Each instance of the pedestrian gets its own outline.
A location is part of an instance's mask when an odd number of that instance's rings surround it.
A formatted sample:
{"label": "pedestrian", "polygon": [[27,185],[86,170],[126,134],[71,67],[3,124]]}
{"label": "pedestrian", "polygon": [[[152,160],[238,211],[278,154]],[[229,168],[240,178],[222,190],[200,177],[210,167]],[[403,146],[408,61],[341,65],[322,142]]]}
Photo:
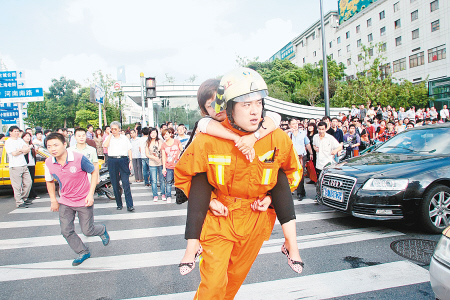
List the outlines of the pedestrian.
{"label": "pedestrian", "polygon": [[[291,139],[295,149],[298,156],[299,161],[303,169],[305,167],[307,159],[313,160],[313,155],[311,146],[310,141],[307,136],[307,132],[303,130],[299,130],[298,122],[295,118],[289,119],[289,125],[292,131],[288,134]],[[303,175],[296,190],[297,198],[301,202],[306,195],[304,184],[304,177]]]}
{"label": "pedestrian", "polygon": [[102,158],[104,158],[103,147],[103,132],[101,128],[97,128],[95,131],[94,138],[95,146],[96,144],[97,157]]}
{"label": "pedestrian", "polygon": [[185,134],[186,130],[186,127],[183,125],[185,124],[179,124],[177,127],[176,132],[177,130],[177,134],[175,138],[175,139],[179,140],[183,148],[184,149],[189,139],[189,136]]}
{"label": "pedestrian", "polygon": [[[47,158],[45,162],[45,178],[51,202],[51,211],[55,212],[59,210],[59,216],[61,232],[71,248],[78,256],[72,263],[73,266],[78,266],[91,256],[89,248],[85,245],[75,231],[74,220],[77,213],[81,229],[85,236],[99,236],[105,246],[109,244],[110,239],[105,225],[98,225],[94,224],[94,215],[93,211],[94,197],[93,197],[97,183],[99,174],[98,169],[83,155],[66,148],[67,144],[63,135],[56,133],[51,133],[46,140],[46,146],[52,156]],[[55,177],[59,183],[59,200],[56,198],[55,185]],[[89,183],[88,173],[93,177]]]}
{"label": "pedestrian", "polygon": [[142,132],[142,136],[139,139],[139,149],[142,163],[142,167],[143,179],[145,186],[150,187],[150,182],[149,177],[150,173],[149,168],[149,159],[146,155],[146,144],[148,139],[149,129],[148,127],[144,127],[141,132]]}
{"label": "pedestrian", "polygon": [[[87,143],[86,130],[83,128],[76,128],[74,134],[76,141],[77,142],[75,146],[67,148],[74,152],[80,153],[86,157],[94,166],[98,171],[99,168],[97,150],[93,147],[88,145]],[[91,174],[87,173],[89,181],[91,181]]]}
{"label": "pedestrian", "polygon": [[5,149],[8,156],[9,166],[9,175],[12,187],[14,192],[14,196],[17,208],[25,208],[30,204],[32,204],[32,200],[27,200],[32,186],[32,181],[25,157],[30,151],[30,146],[25,143],[20,137],[20,130],[17,126],[13,125],[8,130],[10,137],[5,142]]}
{"label": "pedestrian", "polygon": [[359,147],[361,143],[361,141],[360,137],[356,132],[356,127],[354,124],[350,124],[349,127],[349,131],[348,133],[344,135],[344,142],[350,145],[347,147],[349,148],[345,149],[348,157],[352,157],[360,155],[359,154]]}
{"label": "pedestrian", "polygon": [[342,150],[342,145],[338,143],[338,141],[332,136],[326,133],[326,128],[327,126],[325,122],[319,122],[317,127],[319,132],[313,138],[313,146],[317,154],[316,171],[317,169],[317,178],[319,178],[321,172],[326,165],[330,163],[333,164],[334,162],[334,157],[338,152]]}
{"label": "pedestrian", "polygon": [[[270,165],[272,172],[277,173],[280,166],[286,173],[293,188],[298,184],[301,174],[297,173],[300,166],[291,141],[283,132],[277,130],[255,144],[256,154],[264,160],[256,159],[251,163],[236,149],[235,142],[203,134],[198,135],[187,148],[176,167],[176,185],[188,196],[191,182],[197,172],[205,172],[217,198],[211,201],[211,212],[207,214],[202,232],[201,243],[203,250],[203,259],[200,265],[201,281],[194,299],[233,299],[246,277],[261,248],[263,241],[269,238],[275,219],[275,214],[269,207],[271,200],[266,193],[276,185],[276,176],[269,176],[262,166]],[[257,131],[262,119],[263,99],[267,94],[265,82],[254,70],[240,68],[232,74],[224,75],[221,84],[230,83],[225,91],[227,118],[224,125],[235,133],[246,135]],[[289,254],[284,244],[282,248],[291,263],[301,270],[304,263],[300,260],[295,261],[288,255],[294,255],[295,251]],[[247,80],[249,84],[240,84],[236,81]],[[288,195],[290,190],[287,186]]]}
{"label": "pedestrian", "polygon": [[158,201],[158,196],[157,179],[159,179],[161,195],[162,200],[166,202],[165,187],[165,182],[164,177],[162,171],[163,171],[162,160],[162,155],[161,150],[162,142],[159,138],[157,128],[151,128],[149,132],[148,138],[145,145],[145,152],[148,162],[150,176],[150,180],[152,189],[153,197],[153,201],[156,202]]}
{"label": "pedestrian", "polygon": [[142,162],[141,155],[139,147],[140,147],[140,139],[137,135],[137,131],[133,129],[130,132],[131,139],[130,140],[132,147],[132,161],[135,179],[135,182],[139,182],[138,183],[143,181],[142,166]]}
{"label": "pedestrian", "polygon": [[443,109],[440,110],[440,116],[442,121],[446,122],[450,120],[449,109],[448,111],[448,107],[445,103],[445,105],[443,105]]}
{"label": "pedestrian", "polygon": [[32,183],[29,195],[27,199],[32,201],[32,200],[40,198],[36,192],[34,188],[35,173],[36,157],[36,149],[39,146],[35,146],[31,141],[31,135],[27,130],[22,136],[22,140],[29,146],[30,150],[27,154],[24,154],[25,159],[27,163],[28,170],[29,170],[32,182]]}
{"label": "pedestrian", "polygon": [[130,171],[132,168],[132,147],[130,141],[125,135],[121,135],[120,132],[121,126],[119,122],[114,121],[110,124],[111,134],[108,136],[103,144],[104,147],[108,148],[107,152],[108,154],[108,168],[113,188],[117,206],[117,210],[122,210],[123,204],[120,191],[119,178],[122,182],[122,186],[125,196],[126,203],[128,212],[132,212],[135,211],[129,182]]}
{"label": "pedestrian", "polygon": [[[107,138],[111,133],[110,126],[106,126],[104,132],[102,139],[103,139],[103,144]],[[108,166],[108,148],[103,146],[103,152],[105,161],[105,165]]]}
{"label": "pedestrian", "polygon": [[162,131],[162,135],[165,141],[163,142],[161,147],[162,157],[162,163],[163,169],[162,173],[165,178],[165,192],[167,203],[171,203],[171,191],[172,185],[174,181],[174,172],[175,166],[179,159],[179,157],[183,148],[179,140],[174,140],[174,130],[171,126]]}
{"label": "pedestrian", "polygon": [[94,137],[94,132],[93,125],[89,124],[87,126],[86,138],[89,139],[91,139],[91,141]]}
{"label": "pedestrian", "polygon": [[31,142],[35,145],[39,147],[44,148],[44,144],[43,135],[42,131],[38,130],[37,129],[35,136],[36,136],[34,140]]}

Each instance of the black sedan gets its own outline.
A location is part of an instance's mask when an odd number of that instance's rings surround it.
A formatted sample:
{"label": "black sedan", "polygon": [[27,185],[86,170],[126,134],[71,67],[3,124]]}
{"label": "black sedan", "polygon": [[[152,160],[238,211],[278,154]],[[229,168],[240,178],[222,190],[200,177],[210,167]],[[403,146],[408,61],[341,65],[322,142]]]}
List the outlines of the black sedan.
{"label": "black sedan", "polygon": [[383,220],[400,220],[419,221],[427,232],[439,233],[450,224],[450,123],[419,127],[405,131],[392,138],[370,153],[349,159],[341,163],[327,167],[321,174],[317,186],[317,198],[325,205],[361,218]]}

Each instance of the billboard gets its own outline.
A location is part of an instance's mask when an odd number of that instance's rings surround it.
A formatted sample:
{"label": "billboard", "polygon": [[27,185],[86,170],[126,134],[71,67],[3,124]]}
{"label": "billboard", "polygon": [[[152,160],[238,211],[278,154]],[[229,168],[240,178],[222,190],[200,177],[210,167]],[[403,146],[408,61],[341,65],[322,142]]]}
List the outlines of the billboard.
{"label": "billboard", "polygon": [[295,57],[295,53],[293,47],[293,45],[290,41],[289,43],[276,53],[269,59],[269,62],[271,62],[275,60],[276,59],[281,59],[279,60],[287,59],[289,60]]}
{"label": "billboard", "polygon": [[338,3],[339,20],[339,24],[341,24],[350,18],[354,15],[362,10],[374,2],[378,1],[376,0],[339,0]]}

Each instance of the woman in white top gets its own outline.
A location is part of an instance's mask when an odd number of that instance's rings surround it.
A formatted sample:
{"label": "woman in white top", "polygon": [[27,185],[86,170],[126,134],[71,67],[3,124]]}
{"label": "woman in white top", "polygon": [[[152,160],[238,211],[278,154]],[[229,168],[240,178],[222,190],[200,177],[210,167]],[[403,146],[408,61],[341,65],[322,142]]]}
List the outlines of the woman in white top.
{"label": "woman in white top", "polygon": [[167,200],[164,192],[165,190],[165,184],[164,177],[162,173],[163,168],[162,163],[161,150],[162,142],[159,138],[157,128],[151,128],[148,137],[146,144],[145,151],[146,155],[149,159],[148,163],[150,172],[150,180],[152,187],[153,199],[154,203],[158,201],[157,177],[159,177],[161,196],[163,201]]}
{"label": "woman in white top", "polygon": [[30,192],[28,198],[29,200],[38,199],[40,198],[34,189],[35,170],[36,160],[36,150],[31,140],[32,138],[30,133],[26,132],[24,132],[22,136],[22,138],[26,144],[30,147],[30,151],[26,154],[24,154],[28,169],[30,173],[32,181],[32,184]]}

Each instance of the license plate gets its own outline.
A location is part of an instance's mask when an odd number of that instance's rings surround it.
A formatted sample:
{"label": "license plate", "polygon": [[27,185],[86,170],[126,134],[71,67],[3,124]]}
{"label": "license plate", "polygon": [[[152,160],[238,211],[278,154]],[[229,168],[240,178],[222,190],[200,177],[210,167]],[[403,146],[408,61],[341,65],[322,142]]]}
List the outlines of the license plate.
{"label": "license plate", "polygon": [[330,188],[323,187],[322,196],[339,202],[343,202],[343,196],[344,196],[342,191],[338,191],[333,189],[328,189]]}

